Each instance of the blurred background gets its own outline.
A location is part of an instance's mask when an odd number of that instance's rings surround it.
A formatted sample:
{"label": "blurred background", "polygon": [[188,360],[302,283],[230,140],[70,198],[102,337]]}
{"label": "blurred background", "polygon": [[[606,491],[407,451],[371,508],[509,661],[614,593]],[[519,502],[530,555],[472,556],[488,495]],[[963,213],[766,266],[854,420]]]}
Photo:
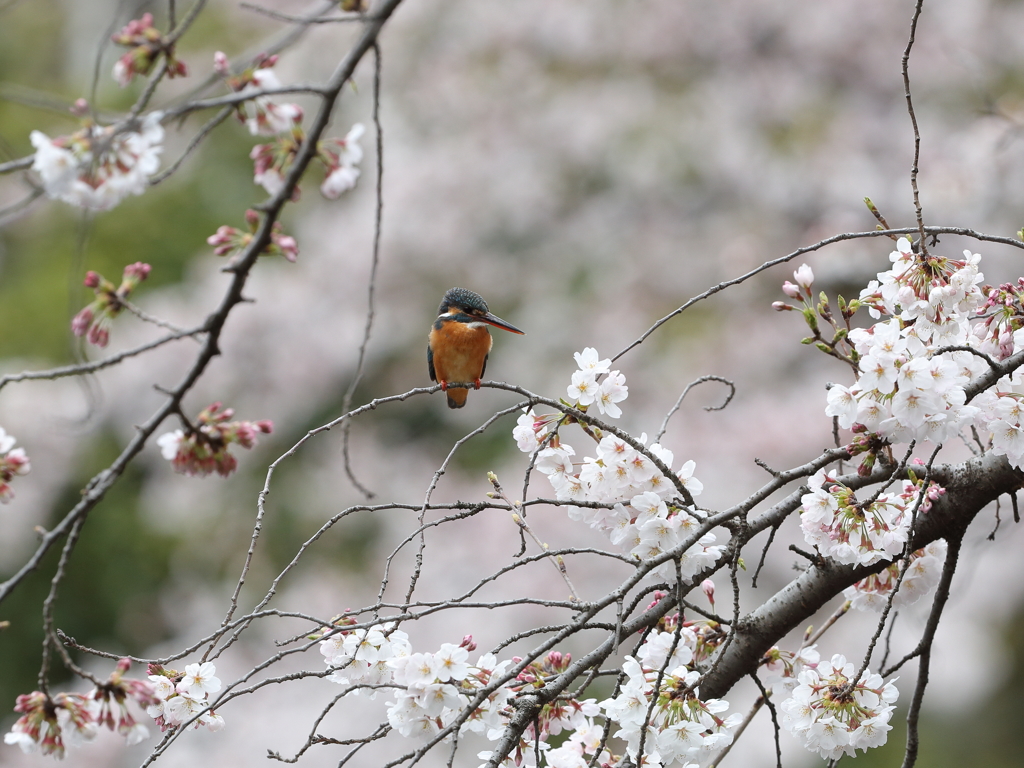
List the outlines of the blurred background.
{"label": "blurred background", "polygon": [[[610,357],[696,293],[834,233],[875,228],[861,199],[868,195],[893,227],[914,224],[909,176],[914,142],[899,73],[913,2],[518,0],[406,0],[383,34],[384,223],[373,335],[354,405],[428,384],[424,344],[440,298],[454,284],[482,293],[492,311],[526,331],[525,338],[497,332],[487,375],[553,397],[564,396],[577,351],[591,345]],[[302,250],[297,264],[264,259],[229,322],[220,356],[185,402],[189,414],[222,400],[244,419],[273,419],[275,426],[230,479],[177,477],[153,443],[91,516],[60,593],[56,624],[85,645],[146,657],[162,656],[196,641],[218,625],[243,562],[268,464],[312,428],[337,417],[354,374],[366,317],[373,234],[375,143],[368,129],[360,186],[334,203],[320,198],[315,167],[282,220]],[[653,435],[688,381],[712,373],[735,381],[738,395],[724,412],[702,410],[721,401],[724,388],[711,383],[691,392],[664,439],[679,463],[694,458],[706,508],[729,506],[766,481],[755,456],[780,469],[808,460],[831,443],[831,423],[823,414],[826,381],[848,382],[848,372],[799,342],[805,330],[798,316],[771,312],[782,283],[803,260],[812,265],[820,289],[850,297],[888,263],[891,240],[844,243],[768,272],[692,308],[616,362],[631,388],[620,426]],[[42,369],[98,355],[70,336],[69,319],[92,298],[81,281],[90,268],[116,281],[125,263],[145,260],[154,270],[133,299],[149,313],[181,325],[196,325],[215,307],[229,280],[205,239],[223,224],[242,227],[244,210],[264,200],[247,155],[257,139],[229,120],[168,181],[108,212],[93,215],[42,199],[0,230],[0,373]],[[1024,223],[1024,60],[1020,41],[1024,4],[1010,0],[928,0],[910,66],[922,144],[920,184],[926,221],[1011,237]],[[971,531],[933,661],[921,765],[1019,765],[1022,638],[1020,538],[1006,510],[993,542],[994,514],[982,514]],[[175,386],[198,347],[187,339],[87,379],[12,384],[0,392],[0,423],[31,455],[32,474],[14,481],[15,500],[0,509],[0,579],[16,570],[36,544],[35,526],[51,526],[161,402],[154,385]],[[0,162],[28,155],[32,129],[56,136],[76,129],[66,107],[97,85],[95,105],[107,116],[129,108],[143,85],[120,90],[108,74],[118,55],[109,35],[147,9],[166,27],[166,2],[0,0]],[[379,409],[353,423],[353,471],[381,500],[418,504],[454,442],[518,399],[499,390],[480,390],[462,411],[449,411],[438,394]],[[282,585],[274,605],[327,617],[374,602],[384,557],[416,526],[414,511],[353,514],[316,544]],[[330,516],[365,499],[344,474],[339,429],[313,440],[275,475],[265,528],[242,606],[254,604],[302,543]],[[228,706],[224,732],[187,734],[162,759],[163,765],[251,765],[270,749],[291,755],[338,688],[316,680],[268,689]],[[439,599],[469,587],[519,550],[515,526],[501,514],[480,516],[428,536],[421,599]],[[163,84],[153,106],[178,102],[210,74],[216,49],[237,61],[265,49],[289,26],[225,0],[212,0],[178,50],[192,76]],[[0,609],[0,712],[37,684],[42,600],[56,561],[55,554]],[[457,452],[433,500],[483,500],[492,469],[517,498],[526,461],[509,435],[516,419],[508,417]],[[408,628],[416,651],[474,634],[483,650],[516,631],[553,619],[538,608],[497,614],[468,612]],[[358,32],[352,25],[322,25],[284,52],[276,70],[283,83],[315,82],[329,75]],[[949,237],[934,250],[956,257],[966,248],[982,253],[986,283],[1010,282],[1024,273],[1020,250]],[[259,627],[217,665],[222,680],[245,673],[301,624]],[[371,126],[372,62],[365,60],[341,100],[329,135],[342,137],[356,121]],[[606,544],[556,510],[537,510],[530,522],[551,547]],[[787,522],[748,609],[791,579],[797,521]],[[70,753],[72,765],[136,766],[157,740],[128,749],[107,733],[96,745]],[[544,562],[518,573],[496,595],[565,599],[563,586]],[[774,765],[770,722],[763,712],[725,765]],[[873,617],[848,616],[818,646],[857,658],[873,628]],[[384,713],[380,701],[372,712],[331,712],[320,731],[341,739],[369,731]],[[624,576],[600,561],[569,566],[586,599],[598,596]],[[159,331],[124,315],[113,328],[110,352],[155,338]],[[913,647],[926,605],[901,615],[892,638],[894,658]],[[178,156],[205,116],[169,126],[163,167]],[[899,765],[903,727],[897,723],[888,745],[863,757],[866,765]],[[16,203],[30,189],[16,173],[0,180],[0,208]],[[782,734],[787,766],[819,764]],[[321,746],[302,758],[307,765],[334,765],[341,754]],[[3,745],[0,765],[41,762]],[[308,4],[281,0],[265,5],[300,14]],[[910,700],[912,664],[901,672],[902,701]],[[295,663],[320,669],[315,652]],[[550,495],[542,477],[531,492]],[[586,456],[584,437],[569,440]]]}

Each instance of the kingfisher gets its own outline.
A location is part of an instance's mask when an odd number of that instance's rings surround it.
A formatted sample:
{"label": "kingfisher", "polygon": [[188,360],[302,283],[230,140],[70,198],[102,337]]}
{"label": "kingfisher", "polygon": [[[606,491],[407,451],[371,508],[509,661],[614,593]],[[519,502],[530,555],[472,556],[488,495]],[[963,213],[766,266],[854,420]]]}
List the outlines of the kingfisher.
{"label": "kingfisher", "polygon": [[448,389],[448,383],[472,383],[479,390],[492,342],[487,324],[524,336],[523,331],[490,313],[486,303],[480,295],[467,289],[455,287],[446,291],[438,310],[438,316],[428,336],[427,359],[430,379],[439,383],[447,395],[448,406],[453,409],[464,407],[469,389]]}

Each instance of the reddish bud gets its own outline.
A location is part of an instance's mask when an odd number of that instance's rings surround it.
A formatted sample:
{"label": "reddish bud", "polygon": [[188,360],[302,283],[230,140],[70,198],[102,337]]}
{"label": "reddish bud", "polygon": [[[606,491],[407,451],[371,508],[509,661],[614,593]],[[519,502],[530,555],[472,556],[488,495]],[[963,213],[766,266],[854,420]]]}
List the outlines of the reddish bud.
{"label": "reddish bud", "polygon": [[93,319],[93,314],[91,306],[87,306],[75,315],[71,323],[71,329],[74,335],[80,337],[85,335],[92,323]]}
{"label": "reddish bud", "polygon": [[131,278],[135,278],[140,281],[146,279],[151,270],[151,265],[141,262],[136,262],[136,263],[129,265],[124,268],[123,277],[126,279]]}
{"label": "reddish bud", "polygon": [[100,285],[101,277],[94,271],[88,271],[85,278],[84,282],[84,286],[95,289]]}

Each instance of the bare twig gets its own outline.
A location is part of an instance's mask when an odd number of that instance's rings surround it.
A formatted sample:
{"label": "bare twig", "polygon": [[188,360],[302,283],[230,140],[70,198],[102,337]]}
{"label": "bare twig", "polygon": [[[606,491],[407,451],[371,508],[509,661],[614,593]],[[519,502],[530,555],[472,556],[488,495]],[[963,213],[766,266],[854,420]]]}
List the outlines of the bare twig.
{"label": "bare twig", "polygon": [[[375,128],[376,148],[376,200],[374,232],[370,273],[367,292],[367,311],[363,339],[359,349],[356,372],[343,398],[342,411],[350,411],[352,399],[364,373],[366,357],[375,315],[375,293],[380,251],[380,242],[382,227],[383,199],[383,135],[380,117],[381,52],[379,44],[375,42],[373,48],[374,52],[373,105],[373,120]],[[372,499],[375,495],[357,479],[352,469],[350,454],[350,440],[351,420],[346,420],[343,426],[343,454],[345,471],[350,481],[367,499]]]}
{"label": "bare twig", "polygon": [[919,246],[923,254],[928,255],[923,218],[922,209],[917,179],[919,171],[920,147],[920,135],[912,98],[909,75],[909,63],[911,51],[915,40],[917,26],[923,7],[923,0],[917,0],[910,28],[909,38],[902,59],[902,74],[908,111],[912,124],[914,136],[914,155],[910,178],[912,187],[916,218],[920,237]]}

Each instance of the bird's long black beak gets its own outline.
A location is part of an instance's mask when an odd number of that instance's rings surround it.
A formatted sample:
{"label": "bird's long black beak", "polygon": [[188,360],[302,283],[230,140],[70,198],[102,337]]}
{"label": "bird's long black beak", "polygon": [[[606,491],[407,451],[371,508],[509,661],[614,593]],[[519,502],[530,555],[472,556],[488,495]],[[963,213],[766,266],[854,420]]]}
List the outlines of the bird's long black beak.
{"label": "bird's long black beak", "polygon": [[521,335],[525,335],[525,332],[496,316],[490,313],[484,315],[479,317],[478,319],[490,325]]}

